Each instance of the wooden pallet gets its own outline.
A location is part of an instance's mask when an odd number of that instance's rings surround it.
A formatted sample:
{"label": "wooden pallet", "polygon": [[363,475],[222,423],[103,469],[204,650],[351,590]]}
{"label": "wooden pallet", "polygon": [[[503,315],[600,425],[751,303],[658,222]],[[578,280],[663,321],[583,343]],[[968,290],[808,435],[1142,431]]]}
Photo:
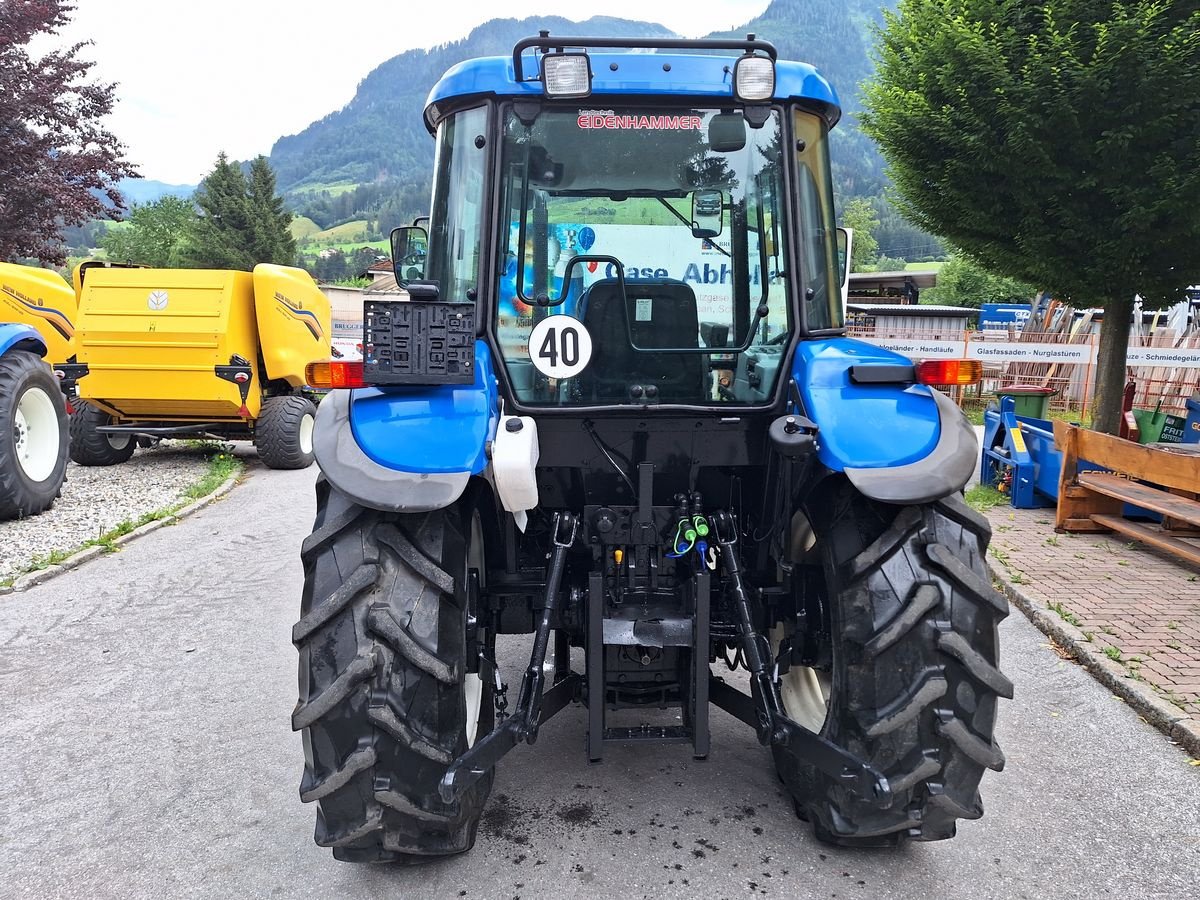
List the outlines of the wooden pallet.
{"label": "wooden pallet", "polygon": [[[1063,452],[1055,530],[1062,532],[1116,532],[1171,553],[1200,566],[1200,544],[1184,541],[1178,534],[1190,534],[1200,527],[1200,503],[1195,492],[1200,489],[1200,454],[1187,444],[1176,448],[1150,447],[1062,422],[1054,422],[1055,445]],[[1163,515],[1166,528],[1131,522],[1120,515],[1126,503]],[[1113,471],[1079,471],[1082,459],[1085,470],[1090,463]]]}
{"label": "wooden pallet", "polygon": [[1185,559],[1195,565],[1200,565],[1200,544],[1190,542],[1170,536],[1162,529],[1148,524],[1136,523],[1118,516],[1095,514],[1091,519],[1096,523],[1132,539],[1142,542]]}

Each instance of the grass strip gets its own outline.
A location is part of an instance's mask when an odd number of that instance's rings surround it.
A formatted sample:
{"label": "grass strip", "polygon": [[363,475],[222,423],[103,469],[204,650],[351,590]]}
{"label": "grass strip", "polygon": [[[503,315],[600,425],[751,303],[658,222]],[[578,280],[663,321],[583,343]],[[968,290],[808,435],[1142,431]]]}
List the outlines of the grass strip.
{"label": "grass strip", "polygon": [[207,456],[207,469],[199,479],[184,490],[182,499],[162,508],[144,513],[135,519],[125,519],[98,536],[68,550],[55,550],[43,555],[33,557],[25,568],[0,580],[0,587],[11,587],[20,576],[57,565],[74,555],[91,547],[101,547],[106,553],[117,551],[116,540],[149,523],[170,517],[189,504],[211,493],[229,478],[243,470],[242,462],[232,454],[232,446],[213,441],[188,441],[189,446]]}
{"label": "grass strip", "polygon": [[997,506],[1011,503],[1010,497],[990,485],[976,484],[967,490],[964,495],[965,501],[978,512],[985,512]]}

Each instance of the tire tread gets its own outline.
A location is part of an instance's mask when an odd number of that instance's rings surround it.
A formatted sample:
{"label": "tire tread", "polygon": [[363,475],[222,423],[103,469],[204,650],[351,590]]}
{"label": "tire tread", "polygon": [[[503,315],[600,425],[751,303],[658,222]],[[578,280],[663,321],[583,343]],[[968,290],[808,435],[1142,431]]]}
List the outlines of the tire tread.
{"label": "tire tread", "polygon": [[[36,515],[50,508],[59,495],[66,476],[68,442],[63,439],[69,428],[62,391],[49,366],[34,353],[22,350],[11,350],[0,357],[0,520]],[[41,482],[32,482],[25,477],[15,456],[15,435],[8,433],[8,423],[14,416],[19,397],[27,387],[40,387],[49,397],[55,411],[60,433],[55,464],[49,476]]]}
{"label": "tire tread", "polygon": [[269,468],[279,470],[305,469],[314,461],[313,451],[305,452],[299,442],[300,423],[307,414],[315,419],[316,407],[311,401],[301,395],[284,395],[264,398],[258,418],[254,424],[254,441],[260,460]]}
{"label": "tire tread", "polygon": [[[822,734],[882,772],[892,789],[893,803],[884,809],[809,765],[776,753],[780,776],[819,839],[847,846],[883,846],[910,840],[939,840],[955,836],[957,820],[983,815],[977,787],[985,770],[1002,770],[1005,758],[992,739],[996,702],[1012,696],[1012,684],[999,670],[997,624],[1008,612],[1006,599],[992,588],[982,563],[992,531],[986,520],[957,498],[899,509],[888,522],[869,501],[851,493],[844,502],[827,504],[837,528],[826,545],[835,649],[830,715]],[[875,539],[863,535],[847,518],[878,522]]]}
{"label": "tire tread", "polygon": [[304,597],[293,636],[300,653],[300,699],[293,717],[293,728],[304,731],[305,767],[300,790],[301,801],[318,803],[315,841],[341,861],[412,864],[471,849],[492,779],[491,772],[472,787],[457,804],[443,804],[436,789],[446,766],[463,750],[461,684],[463,673],[461,624],[467,611],[455,592],[463,588],[449,573],[461,565],[465,551],[458,507],[421,514],[384,513],[362,508],[343,495],[322,475],[317,478],[317,514],[312,533],[301,548],[306,578]]}
{"label": "tire tread", "polygon": [[137,446],[137,441],[131,437],[127,444],[121,448],[113,447],[107,436],[96,431],[97,427],[110,424],[113,417],[96,407],[77,401],[74,410],[69,417],[70,447],[70,456],[75,463],[82,466],[108,466],[122,463],[132,458]]}

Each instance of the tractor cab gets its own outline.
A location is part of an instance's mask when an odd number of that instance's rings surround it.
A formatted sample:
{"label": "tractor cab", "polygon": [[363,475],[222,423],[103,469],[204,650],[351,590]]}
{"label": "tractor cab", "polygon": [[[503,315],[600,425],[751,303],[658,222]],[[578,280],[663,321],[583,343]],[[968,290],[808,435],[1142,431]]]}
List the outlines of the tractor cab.
{"label": "tractor cab", "polygon": [[[430,232],[408,227],[395,233],[394,259],[408,260],[428,246],[420,292],[435,286],[439,302],[473,302],[479,331],[487,337],[511,407],[530,410],[620,406],[732,407],[773,405],[780,395],[782,359],[800,335],[842,327],[827,132],[839,115],[831,88],[808,66],[777,61],[769,44],[751,39],[714,42],[711,50],[741,50],[741,57],[670,53],[670,42],[649,42],[663,53],[612,53],[602,41],[577,40],[581,47],[561,48],[539,38],[519,45],[511,59],[480,59],[451,70],[432,91],[426,121],[438,140]],[[407,263],[397,277],[409,282],[413,267]]]}

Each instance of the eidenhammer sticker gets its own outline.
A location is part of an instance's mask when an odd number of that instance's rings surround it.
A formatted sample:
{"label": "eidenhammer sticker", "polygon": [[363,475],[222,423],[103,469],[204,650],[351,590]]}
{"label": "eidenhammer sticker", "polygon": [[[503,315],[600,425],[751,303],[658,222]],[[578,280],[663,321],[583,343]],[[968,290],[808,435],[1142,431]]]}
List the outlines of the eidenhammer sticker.
{"label": "eidenhammer sticker", "polygon": [[548,378],[563,379],[570,378],[582,372],[589,364],[592,353],[592,339],[582,321],[567,315],[551,315],[540,321],[530,333],[528,347],[530,358],[537,370]]}
{"label": "eidenhammer sticker", "polygon": [[651,130],[701,130],[703,126],[703,117],[691,115],[643,115],[615,114],[610,110],[581,110],[577,120],[578,127],[582,129]]}

